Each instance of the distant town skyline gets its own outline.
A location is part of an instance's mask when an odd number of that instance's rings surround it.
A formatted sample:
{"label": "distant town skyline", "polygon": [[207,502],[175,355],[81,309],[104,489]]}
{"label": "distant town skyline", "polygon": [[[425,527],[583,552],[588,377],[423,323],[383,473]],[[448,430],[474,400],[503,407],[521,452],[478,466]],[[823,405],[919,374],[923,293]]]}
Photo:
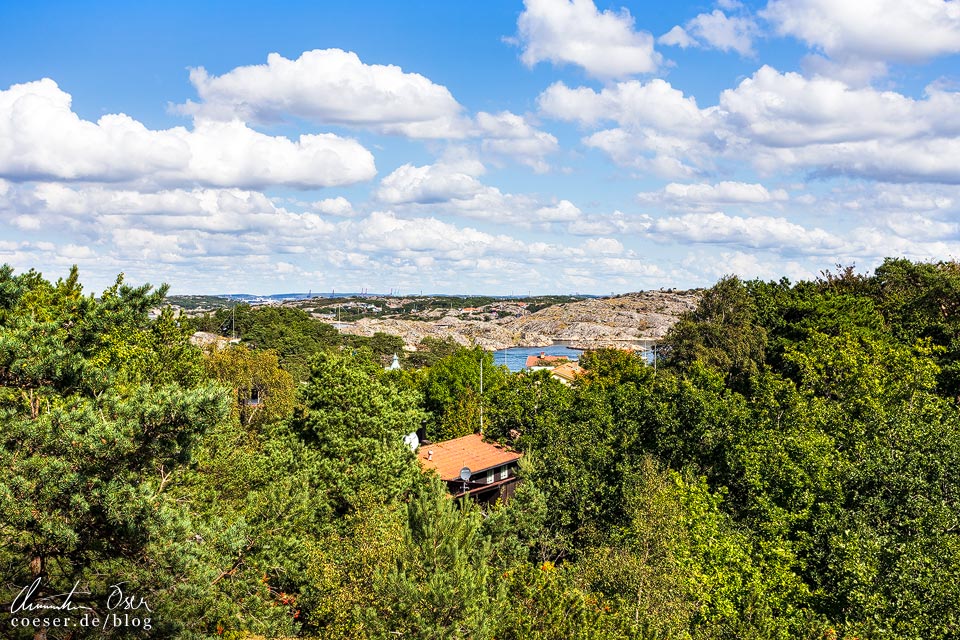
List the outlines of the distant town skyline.
{"label": "distant town skyline", "polygon": [[645,289],[705,287],[730,272],[746,278],[808,278],[839,263],[869,271],[888,255],[927,261],[957,259],[960,246],[960,3],[940,0],[772,0],[761,2],[667,3],[548,0],[478,3],[360,1],[356,2],[63,2],[3,3],[0,16],[0,261],[56,279],[77,263],[87,291],[100,292],[122,271],[130,283],[169,283],[176,294],[378,291],[491,294],[616,293]]}

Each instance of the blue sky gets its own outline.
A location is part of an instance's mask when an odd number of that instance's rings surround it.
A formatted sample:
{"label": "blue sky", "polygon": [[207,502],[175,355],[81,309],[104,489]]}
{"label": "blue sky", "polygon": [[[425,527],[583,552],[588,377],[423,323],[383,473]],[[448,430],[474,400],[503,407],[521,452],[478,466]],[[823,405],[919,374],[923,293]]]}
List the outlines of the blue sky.
{"label": "blue sky", "polygon": [[206,2],[0,3],[0,261],[57,278],[77,263],[89,290],[102,290],[122,271],[130,282],[168,282],[177,293],[359,290],[456,293],[602,293],[708,285],[729,272],[749,278],[810,277],[841,262],[869,270],[887,256],[948,261],[960,253],[960,1],[788,1],[675,3],[531,0],[514,2]]}

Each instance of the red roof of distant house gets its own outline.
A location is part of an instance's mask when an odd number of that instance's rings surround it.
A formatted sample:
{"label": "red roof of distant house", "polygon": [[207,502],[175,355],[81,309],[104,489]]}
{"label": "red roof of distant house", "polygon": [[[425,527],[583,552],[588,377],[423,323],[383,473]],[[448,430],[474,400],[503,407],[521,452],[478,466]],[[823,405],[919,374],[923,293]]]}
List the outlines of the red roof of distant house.
{"label": "red roof of distant house", "polygon": [[538,366],[551,366],[554,364],[570,360],[567,356],[547,355],[543,352],[538,355],[531,355],[527,357],[525,365],[528,368]]}
{"label": "red roof of distant house", "polygon": [[443,480],[455,480],[459,478],[460,470],[467,466],[473,474],[518,460],[522,454],[510,450],[498,444],[487,442],[477,433],[450,440],[421,446],[417,454],[423,469],[435,469]]}

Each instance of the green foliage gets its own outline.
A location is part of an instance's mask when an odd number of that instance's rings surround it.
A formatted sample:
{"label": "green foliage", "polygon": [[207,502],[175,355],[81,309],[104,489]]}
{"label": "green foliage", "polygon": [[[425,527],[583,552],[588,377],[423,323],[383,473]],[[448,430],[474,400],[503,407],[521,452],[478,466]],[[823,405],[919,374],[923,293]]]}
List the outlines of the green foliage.
{"label": "green foliage", "polygon": [[889,324],[894,335],[904,342],[909,343],[925,338],[943,349],[936,358],[941,370],[938,381],[941,393],[953,398],[960,397],[960,277],[960,264],[954,261],[931,263],[915,263],[902,259],[887,259],[877,270],[872,281],[878,306]]}
{"label": "green foliage", "polygon": [[425,336],[417,346],[416,351],[407,353],[405,357],[405,363],[409,366],[417,368],[427,367],[431,367],[439,360],[453,355],[460,347],[453,339],[449,337],[441,339],[430,336]]}
{"label": "green foliage", "polygon": [[537,421],[536,427],[523,432],[518,445],[536,456],[536,461],[527,475],[545,495],[548,506],[547,526],[556,545],[552,555],[557,558],[563,558],[603,538],[605,532],[622,518],[622,469],[627,452],[620,432],[616,429],[610,397],[599,385],[574,389],[567,409],[550,420]]}
{"label": "green foliage", "polygon": [[[198,309],[212,309],[232,306],[234,303],[230,298],[210,295],[191,295],[173,295],[167,296],[167,302],[180,308],[186,311],[194,311]],[[215,329],[204,329],[206,330],[216,330]]]}
{"label": "green foliage", "polygon": [[303,310],[284,307],[265,306],[253,309],[249,315],[249,328],[244,327],[240,334],[245,341],[260,349],[274,350],[280,358],[280,363],[297,381],[306,380],[310,370],[309,363],[311,358],[320,351],[331,349],[340,344],[340,337],[335,328],[328,324],[312,318]]}
{"label": "green foliage", "polygon": [[295,308],[271,306],[253,307],[245,303],[236,303],[231,306],[193,320],[191,326],[195,329],[214,332],[224,336],[238,337],[249,346],[256,349],[274,351],[278,356],[281,366],[292,375],[295,381],[303,381],[309,376],[309,361],[317,352],[337,348],[341,343],[341,337],[336,329],[329,324],[313,318],[304,310]]}
{"label": "green foliage", "polygon": [[547,496],[539,489],[533,478],[535,466],[529,455],[521,459],[519,475],[522,479],[510,501],[499,502],[488,510],[482,528],[492,541],[493,564],[499,569],[508,570],[531,563],[537,565],[556,559],[556,552],[561,544],[556,533],[549,528]]}
{"label": "green foliage", "polygon": [[41,577],[40,595],[67,592],[79,580],[92,593],[107,594],[109,584],[125,581],[132,590],[141,590],[147,597],[157,589],[149,569],[153,542],[167,531],[172,506],[165,491],[168,479],[187,462],[198,436],[224,420],[228,406],[221,388],[202,382],[199,351],[190,347],[169,313],[152,322],[147,312],[161,304],[166,288],[124,286],[122,277],[98,299],[83,296],[75,267],[67,278],[52,285],[32,271],[16,278],[9,269],[0,270],[4,314],[0,326],[0,464],[6,470],[0,482],[0,567],[11,584],[24,584]]}
{"label": "green foliage", "polygon": [[652,377],[652,373],[641,356],[631,351],[612,348],[603,348],[597,350],[587,351],[583,353],[579,360],[579,365],[586,371],[579,379],[585,384],[596,384],[606,387],[614,387],[627,383],[638,385],[644,384]]}
{"label": "green foliage", "polygon": [[393,355],[402,355],[404,352],[404,342],[402,338],[381,332],[376,332],[372,337],[367,337],[350,335],[344,336],[345,344],[348,348],[354,349],[359,348],[366,348],[371,351],[377,362],[382,364],[386,364],[391,360]]}
{"label": "green foliage", "polygon": [[340,526],[330,530],[321,541],[322,555],[309,565],[308,582],[315,593],[316,606],[305,615],[305,624],[321,638],[363,640],[376,636],[373,629],[383,629],[388,621],[369,621],[371,612],[381,608],[386,616],[397,604],[386,595],[385,577],[407,550],[405,538],[408,521],[406,504],[400,503],[386,505],[366,497],[361,500],[361,507],[344,518]]}
{"label": "green foliage", "polygon": [[767,361],[777,371],[787,374],[792,373],[784,361],[784,352],[791,346],[809,339],[815,334],[837,335],[845,334],[883,339],[887,332],[883,318],[874,300],[857,287],[839,284],[853,277],[848,275],[843,279],[835,278],[826,282],[802,282],[792,285],[784,279],[777,283],[749,282],[747,287],[754,302],[757,322],[766,330],[768,338]]}
{"label": "green foliage", "polygon": [[414,389],[401,390],[385,381],[382,367],[372,361],[369,352],[360,351],[355,353],[320,353],[312,364],[310,381],[303,391],[305,410],[294,421],[295,428],[320,456],[319,474],[323,477],[327,496],[338,514],[352,511],[362,491],[373,491],[384,501],[400,498],[409,490],[420,474],[409,449],[403,442],[403,436],[421,428],[429,417],[419,406],[419,397]]}
{"label": "green foliage", "polygon": [[672,328],[663,341],[663,350],[669,362],[681,368],[698,361],[725,374],[730,382],[739,388],[743,388],[763,364],[766,344],[766,330],[756,323],[754,306],[747,289],[736,276],[728,276],[720,280],[716,285],[704,292],[695,310],[684,315]]}
{"label": "green foliage", "polygon": [[234,345],[224,349],[214,351],[207,356],[205,363],[209,376],[234,391],[233,413],[243,425],[261,425],[288,417],[293,411],[295,391],[293,377],[281,368],[276,354],[271,351],[254,351],[240,345]]}
{"label": "green foliage", "polygon": [[819,638],[818,627],[803,606],[808,596],[805,585],[791,570],[792,553],[785,545],[764,543],[737,529],[721,508],[721,497],[710,492],[703,478],[660,470],[651,457],[644,458],[627,479],[627,511],[631,520],[606,546],[593,549],[579,565],[584,581],[609,599],[636,628],[665,638]]}
{"label": "green foliage", "polygon": [[498,611],[505,605],[502,584],[491,575],[489,540],[482,534],[480,511],[466,503],[460,508],[449,498],[442,483],[435,478],[418,492],[408,506],[408,519],[403,548],[394,567],[375,586],[380,595],[379,606],[368,611],[367,623],[373,637],[397,636],[430,639],[465,638],[478,639],[495,637]]}
{"label": "green foliage", "polygon": [[[424,386],[425,407],[434,414],[435,420],[428,433],[431,440],[440,441],[458,437],[479,431],[482,407],[486,406],[485,397],[496,393],[504,384],[507,375],[504,369],[494,365],[493,354],[477,346],[471,349],[461,348],[452,354],[438,361],[429,369]],[[483,373],[483,395],[481,395],[481,369]]]}
{"label": "green foliage", "polygon": [[[42,577],[44,594],[66,592],[77,581],[93,595],[120,581],[147,598],[156,618],[150,638],[480,638],[799,639],[846,638],[946,640],[960,636],[960,410],[957,405],[959,271],[954,263],[921,264],[889,259],[871,276],[844,267],[813,282],[747,282],[724,277],[666,339],[667,365],[656,374],[633,354],[610,349],[585,354],[582,380],[569,388],[543,372],[512,374],[494,366],[492,354],[426,338],[404,371],[385,372],[378,356],[392,356],[399,339],[381,334],[341,350],[339,334],[295,310],[236,308],[238,331],[257,348],[236,347],[204,356],[187,341],[189,328],[167,310],[151,320],[166,290],[115,284],[98,299],[83,295],[76,271],[57,283],[0,267],[0,467],[0,571],[10,587]],[[524,452],[513,500],[479,509],[450,499],[438,479],[422,473],[402,437],[424,427],[435,441],[476,431],[483,410],[485,433]]]}
{"label": "green foliage", "polygon": [[569,408],[573,392],[570,388],[551,376],[547,371],[522,372],[505,377],[502,385],[491,390],[485,413],[485,434],[496,440],[511,440],[520,448],[526,447],[524,434],[534,434],[554,429],[561,418]]}
{"label": "green foliage", "polygon": [[631,638],[655,640],[656,636],[645,632],[636,633],[627,622],[601,597],[579,587],[573,570],[557,566],[550,562],[544,562],[538,565],[521,565],[502,574],[507,590],[507,601],[498,614],[499,629],[496,637],[507,640],[615,640]]}

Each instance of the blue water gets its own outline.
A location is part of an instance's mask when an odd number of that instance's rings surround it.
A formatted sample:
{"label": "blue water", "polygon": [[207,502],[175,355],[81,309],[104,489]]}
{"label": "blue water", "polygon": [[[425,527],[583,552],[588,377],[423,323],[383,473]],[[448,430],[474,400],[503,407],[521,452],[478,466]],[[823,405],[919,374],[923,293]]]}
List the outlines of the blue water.
{"label": "blue water", "polygon": [[[496,365],[506,365],[511,372],[517,372],[525,369],[526,358],[530,355],[538,355],[542,352],[548,355],[566,356],[571,360],[578,360],[582,352],[562,344],[554,344],[547,347],[516,347],[494,352],[494,361]],[[653,352],[645,349],[641,354],[648,364],[653,364]]]}
{"label": "blue water", "polygon": [[565,345],[556,344],[546,347],[516,347],[494,352],[494,363],[497,365],[506,365],[511,372],[522,371],[525,367],[525,363],[528,356],[533,355],[538,355],[542,352],[548,355],[566,356],[571,360],[577,360],[582,352],[576,349],[572,349]]}

